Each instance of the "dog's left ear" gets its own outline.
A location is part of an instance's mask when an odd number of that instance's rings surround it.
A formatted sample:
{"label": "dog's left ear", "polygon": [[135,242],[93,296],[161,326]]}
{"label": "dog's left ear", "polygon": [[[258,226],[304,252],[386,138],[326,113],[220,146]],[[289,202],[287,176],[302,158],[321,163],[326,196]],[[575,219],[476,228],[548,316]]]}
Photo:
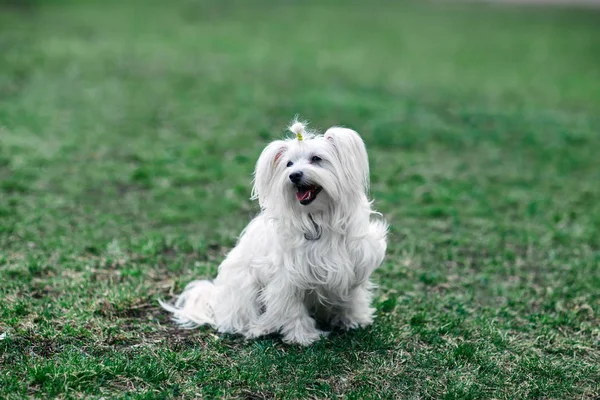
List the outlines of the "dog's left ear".
{"label": "dog's left ear", "polygon": [[271,191],[273,187],[273,179],[277,168],[281,168],[280,164],[281,158],[287,150],[287,145],[282,139],[271,143],[263,150],[256,164],[254,175],[254,182],[251,199],[256,200],[257,198],[262,209],[266,209]]}
{"label": "dog's left ear", "polygon": [[368,157],[365,145],[363,141],[357,132],[351,129],[339,127],[331,127],[325,132],[324,136],[331,144],[334,148],[344,172],[347,180],[354,188],[362,187],[366,193],[369,188],[369,166]]}

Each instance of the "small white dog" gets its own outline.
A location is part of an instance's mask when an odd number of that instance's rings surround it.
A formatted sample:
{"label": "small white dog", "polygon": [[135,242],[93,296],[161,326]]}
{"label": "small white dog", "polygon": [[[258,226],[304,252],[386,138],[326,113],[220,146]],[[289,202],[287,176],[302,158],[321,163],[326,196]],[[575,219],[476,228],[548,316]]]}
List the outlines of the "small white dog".
{"label": "small white dog", "polygon": [[272,333],[281,333],[285,342],[309,345],[326,333],[317,328],[316,319],[346,329],[369,325],[373,320],[374,309],[370,307],[372,285],[368,278],[382,262],[386,249],[387,225],[371,207],[367,194],[369,186],[369,168],[366,148],[360,136],[351,129],[332,127],[322,135],[306,132],[304,123],[294,122],[289,128],[297,137],[272,142],[263,151],[256,165],[252,198],[259,201],[261,212],[243,231],[236,246],[221,264],[216,279],[191,282],[173,305],[160,302],[163,307],[174,314],[174,319],[183,327],[191,328],[207,324],[222,332],[243,334],[248,339]]}

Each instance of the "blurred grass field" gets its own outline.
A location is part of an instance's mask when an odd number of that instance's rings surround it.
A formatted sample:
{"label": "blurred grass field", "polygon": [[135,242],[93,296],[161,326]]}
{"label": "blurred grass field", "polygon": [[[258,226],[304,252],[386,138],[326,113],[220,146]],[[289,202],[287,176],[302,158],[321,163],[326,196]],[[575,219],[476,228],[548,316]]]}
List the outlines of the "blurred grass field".
{"label": "blurred grass field", "polygon": [[[595,399],[600,393],[600,13],[594,10],[442,3],[375,1],[136,1],[39,1],[3,3],[0,7],[0,330],[0,398],[286,398]],[[179,331],[157,305],[157,298],[169,298],[194,278],[214,276],[219,263],[258,207],[249,200],[253,164],[266,143],[284,135],[284,127],[297,112],[321,130],[338,123],[360,131],[370,152],[374,204],[392,224],[388,256],[377,274],[377,322],[367,329],[333,336],[309,348],[288,347],[275,338],[246,342],[235,336],[216,336],[211,330]]]}

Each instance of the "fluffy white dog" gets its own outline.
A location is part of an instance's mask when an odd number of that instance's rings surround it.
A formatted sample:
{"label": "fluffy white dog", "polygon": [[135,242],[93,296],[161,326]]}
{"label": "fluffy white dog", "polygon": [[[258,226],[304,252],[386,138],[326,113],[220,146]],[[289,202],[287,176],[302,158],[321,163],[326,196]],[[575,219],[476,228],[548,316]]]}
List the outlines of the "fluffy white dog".
{"label": "fluffy white dog", "polygon": [[272,333],[281,333],[285,342],[309,345],[326,333],[317,328],[316,319],[347,330],[372,324],[374,310],[371,306],[371,290],[370,275],[382,262],[386,249],[387,225],[371,207],[367,194],[369,186],[369,169],[367,152],[361,137],[351,129],[332,127],[321,135],[306,131],[303,123],[295,122],[289,129],[296,134],[296,138],[274,141],[265,148],[256,164],[252,197],[260,202],[261,212],[243,231],[236,246],[221,264],[216,279],[191,282],[173,305],[160,302],[163,307],[174,314],[174,319],[183,327],[191,328],[207,324],[222,332],[243,334],[248,339]]}

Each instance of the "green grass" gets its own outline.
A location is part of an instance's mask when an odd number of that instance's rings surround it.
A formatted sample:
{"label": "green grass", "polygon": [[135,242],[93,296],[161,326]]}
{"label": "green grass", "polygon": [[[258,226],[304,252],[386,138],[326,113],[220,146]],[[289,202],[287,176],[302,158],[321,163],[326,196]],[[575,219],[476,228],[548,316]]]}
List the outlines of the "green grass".
{"label": "green grass", "polygon": [[[0,5],[0,334],[0,397],[263,398],[327,397],[433,399],[592,399],[600,395],[600,16],[595,11],[442,4],[352,1],[245,2],[147,1],[121,3],[40,1]],[[180,331],[157,306],[157,298],[169,298],[191,280],[215,275],[218,264],[258,207],[249,200],[252,165],[267,142],[284,135],[283,127],[297,112],[321,129],[340,123],[355,128],[364,136],[371,157],[373,198],[391,224],[388,258],[374,276],[378,285],[376,323],[367,329],[335,335],[307,349],[283,345],[276,337],[246,342],[237,337],[216,335],[210,330]]]}

